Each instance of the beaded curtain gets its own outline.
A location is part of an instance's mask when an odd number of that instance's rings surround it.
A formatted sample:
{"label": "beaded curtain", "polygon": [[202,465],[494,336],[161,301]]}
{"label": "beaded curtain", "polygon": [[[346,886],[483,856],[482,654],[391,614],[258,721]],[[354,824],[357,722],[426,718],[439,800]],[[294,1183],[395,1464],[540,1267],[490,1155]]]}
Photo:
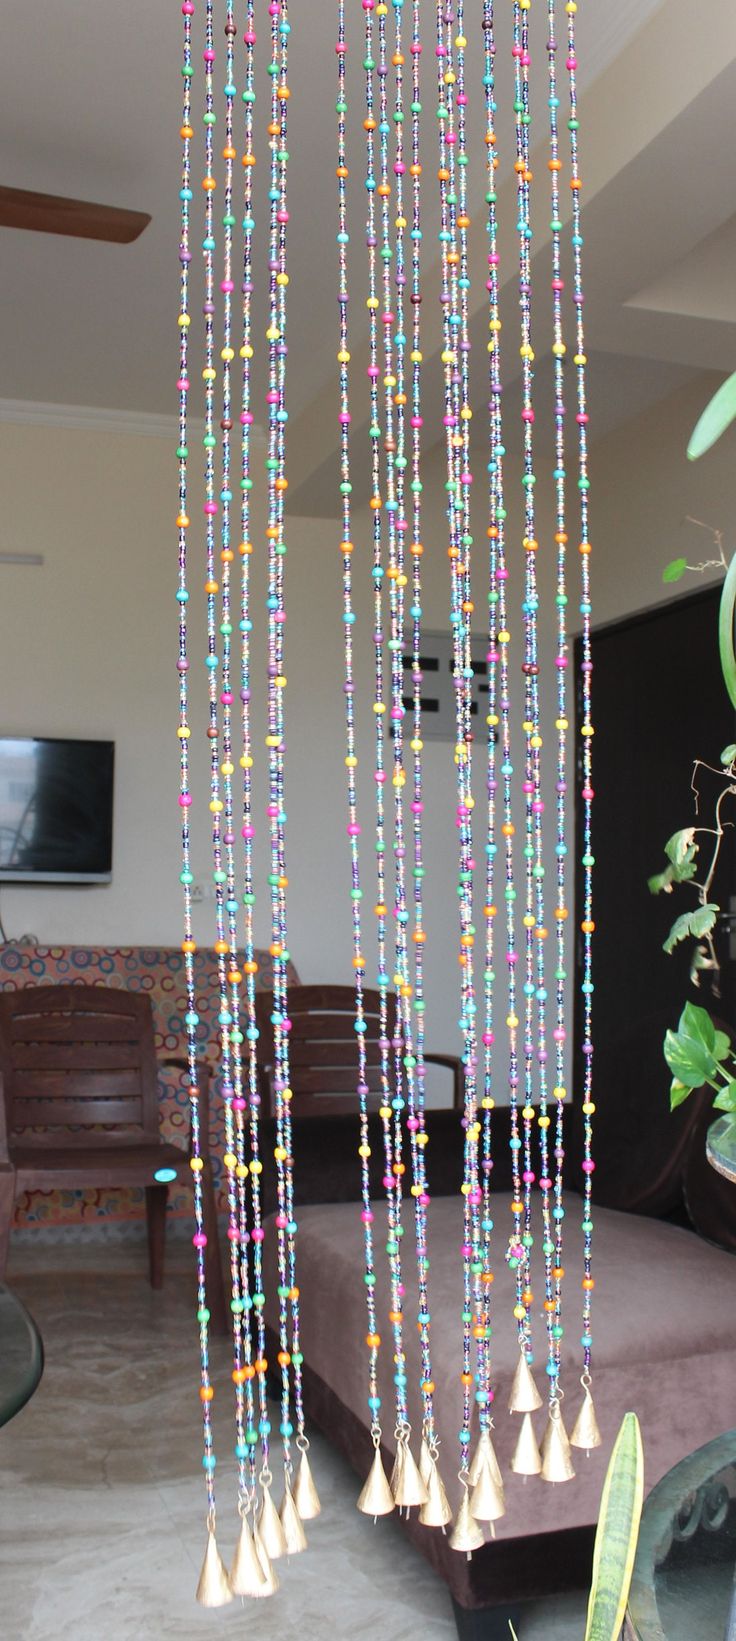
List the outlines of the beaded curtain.
{"label": "beaded curtain", "polygon": [[[464,1493],[449,1543],[469,1554],[504,1510],[503,1481],[493,1449],[493,1265],[504,1258],[513,1272],[519,1361],[509,1407],[522,1418],[512,1469],[553,1482],[573,1479],[572,1447],[599,1443],[592,1403],[592,899],[588,416],[586,395],[575,0],[436,0],[336,0],[336,413],[344,649],[345,758],[366,1318],[367,1406],[376,1455],[358,1506],[371,1515],[418,1506],[421,1521],[445,1531],[451,1515],[439,1469],[432,1380],[425,1063],[426,908],[423,653],[424,492],[427,469],[442,461],[455,721],[452,773],[458,924],[448,938],[447,971],[458,972],[464,1091],[458,1354],[463,1410],[456,1460]],[[289,263],[289,185],[290,19],[286,1],[183,0],[179,402],[179,647],[182,851],[201,1376],[209,1539],[197,1597],[207,1606],[274,1591],[276,1558],[305,1547],[302,1522],[319,1511],[304,1426],[290,1085],[287,808],[288,354],[290,287],[300,275]],[[194,562],[204,573],[209,784],[207,827],[211,839],[232,1305],[235,1442],[240,1539],[229,1571],[216,1545],[215,1471],[196,1074],[192,834],[204,821],[191,776],[191,598]],[[569,547],[574,533],[583,639],[578,752],[582,769],[583,1117],[582,1409],[570,1438],[562,1419],[564,1105],[569,1101],[567,1000],[571,685],[568,677]],[[376,1245],[363,989],[373,981],[380,995],[381,1137],[388,1233],[384,1251]],[[356,651],[358,612],[369,606],[372,624],[373,803],[367,816],[358,771]],[[278,1277],[277,1423],[285,1492],[279,1511],[272,1500],[274,1435],[265,1357],[263,1239],[276,1237]],[[551,360],[552,532],[540,529],[536,364],[540,349]],[[272,1060],[278,1212],[263,1226],[260,1057]],[[499,1098],[510,1104],[513,1185],[507,1225],[493,1223],[493,1112]],[[258,1043],[254,917],[262,904],[271,922],[272,1042]],[[189,517],[192,377],[201,375],[205,403],[203,520]],[[404,1328],[417,1326],[421,1343],[421,1430],[409,1422]],[[542,1255],[545,1395],[535,1385],[532,1261],[536,1242]],[[486,632],[488,695],[485,721],[474,712],[471,634]],[[266,720],[254,712],[255,637],[266,635]],[[547,212],[550,270],[538,279],[533,262],[537,210]],[[394,1406],[382,1407],[376,1371],[382,1349],[393,1355]],[[203,325],[192,330],[192,257],[204,266]],[[376,1314],[374,1271],[385,1256],[391,1285],[388,1317]],[[440,292],[439,347],[422,305],[429,272]],[[407,1261],[417,1266],[418,1311],[404,1316]],[[394,1473],[384,1473],[380,1450],[384,1427],[395,1429]],[[511,486],[510,438],[521,461],[521,520]],[[548,1420],[540,1451],[530,1415],[546,1401]],[[513,179],[513,220],[501,216],[504,178]],[[544,146],[543,181],[532,172],[532,137]],[[486,329],[479,370],[475,340],[481,295]],[[254,566],[265,571],[266,599],[255,602]],[[542,132],[535,66],[539,57],[546,110]],[[354,337],[368,358],[366,375],[353,368]],[[373,902],[375,941],[366,941],[366,893]],[[552,556],[554,590],[548,614],[542,596]],[[265,423],[266,459],[260,459],[253,426]],[[264,833],[267,859],[262,873],[255,840]],[[353,500],[368,483],[367,516]],[[354,174],[357,130],[364,155]],[[368,945],[378,966],[368,980]],[[553,789],[553,827],[544,816]]]}

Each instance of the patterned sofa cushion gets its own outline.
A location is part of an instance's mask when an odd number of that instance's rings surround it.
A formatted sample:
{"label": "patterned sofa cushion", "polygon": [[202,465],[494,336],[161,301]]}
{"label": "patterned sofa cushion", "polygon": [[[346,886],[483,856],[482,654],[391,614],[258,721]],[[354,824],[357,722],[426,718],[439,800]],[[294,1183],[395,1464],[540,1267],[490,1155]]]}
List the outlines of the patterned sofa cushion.
{"label": "patterned sofa cushion", "polygon": [[[0,984],[3,990],[54,983],[111,986],[149,994],[153,1010],[156,1045],[160,1057],[186,1053],[184,1017],[186,1006],[184,956],[178,947],[133,947],[23,946],[10,943],[0,946]],[[17,1205],[15,1225],[28,1226],[75,1223],[84,1220],[117,1220],[138,1217],[142,1212],[142,1192],[138,1190],[114,1191],[90,1190],[82,1192],[60,1190],[24,1194]],[[194,956],[198,1024],[197,1035],[202,1056],[214,1067],[219,1058],[217,1017],[219,1002],[217,959],[212,951],[203,947]],[[185,1147],[188,1133],[188,1098],[185,1074],[162,1064],[160,1074],[162,1132]],[[224,1143],[222,1113],[212,1084],[212,1155],[218,1180]],[[267,951],[256,951],[258,989],[269,989],[272,983],[272,961]],[[170,1193],[170,1212],[180,1214],[191,1212],[191,1196],[179,1186]],[[289,964],[289,982],[298,983],[297,971]]]}

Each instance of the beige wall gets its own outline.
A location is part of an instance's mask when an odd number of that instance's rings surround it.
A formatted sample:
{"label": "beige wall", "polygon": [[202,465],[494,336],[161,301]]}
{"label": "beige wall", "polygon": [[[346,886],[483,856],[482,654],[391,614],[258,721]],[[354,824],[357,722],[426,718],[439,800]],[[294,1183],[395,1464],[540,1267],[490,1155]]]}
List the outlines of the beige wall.
{"label": "beige wall", "polygon": [[[0,641],[4,676],[0,732],[111,737],[117,747],[114,876],[109,887],[6,886],[0,904],[8,937],[31,933],[44,943],[176,943],[182,929],[179,871],[175,565],[176,464],[169,439],[0,424],[0,481],[4,500],[2,549],[44,552],[44,567],[1,566]],[[335,522],[297,519],[289,526],[287,664],[290,947],[304,979],[336,979],[350,974],[349,873],[345,823],[340,562]],[[688,511],[729,532],[734,487],[726,444],[695,466],[683,457],[688,432],[711,387],[707,380],[614,436],[594,454],[595,614],[602,621],[662,599],[661,566],[679,553],[709,556],[708,538],[683,522]],[[452,807],[452,748],[428,742],[425,756],[428,961],[428,1047],[457,1048],[455,841]],[[439,469],[426,489],[425,620],[429,628],[447,625],[444,501]],[[194,869],[204,883],[210,875],[206,798],[202,613],[194,617],[193,673],[198,699],[193,711],[197,803],[192,817]],[[359,637],[361,791],[370,802],[372,761],[370,607],[365,599]],[[357,519],[354,538],[365,547],[362,566],[356,552],[356,579],[369,586],[368,523]],[[212,938],[212,905],[196,909],[196,933],[201,942]],[[372,905],[370,837],[363,852],[367,906]],[[267,903],[261,893],[256,936],[268,940]],[[476,766],[476,795],[483,815],[483,756]],[[263,609],[263,584],[256,574],[255,607]],[[549,507],[540,476],[540,523]],[[518,492],[518,471],[509,468],[509,492]],[[475,593],[480,613],[485,594],[481,576]],[[578,625],[577,598],[571,598],[571,627]],[[257,676],[263,664],[262,638],[257,645]]]}

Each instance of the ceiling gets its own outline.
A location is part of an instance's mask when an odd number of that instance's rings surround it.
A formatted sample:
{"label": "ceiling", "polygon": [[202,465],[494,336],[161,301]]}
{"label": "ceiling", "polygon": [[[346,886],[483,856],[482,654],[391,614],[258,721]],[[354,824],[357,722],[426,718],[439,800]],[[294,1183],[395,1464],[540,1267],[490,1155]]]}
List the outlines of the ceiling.
{"label": "ceiling", "polygon": [[[181,18],[178,0],[56,0],[52,7],[5,7],[0,74],[0,183],[146,210],[153,222],[134,246],[114,246],[0,228],[3,302],[0,308],[0,414],[13,414],[19,403],[93,407],[148,416],[173,415],[176,409]],[[581,86],[587,331],[590,347],[593,424],[598,438],[702,369],[729,370],[736,364],[736,187],[731,164],[736,86],[736,8],[720,7],[719,26],[698,31],[690,0],[579,0],[578,47]],[[313,1],[300,18],[297,4],[291,10],[289,377],[291,504],[299,512],[330,513],[334,507],[336,280],[334,7]],[[437,288],[436,205],[428,188],[425,205],[426,358],[437,354],[442,341],[431,298]],[[472,336],[479,341],[474,392],[482,396],[485,347],[483,236],[479,235],[473,272]],[[514,253],[512,186],[508,163],[499,172],[512,209],[506,243],[506,301],[513,319]],[[351,347],[358,370],[366,349],[358,300],[351,310]],[[508,61],[510,4],[500,7],[498,64]],[[362,92],[356,39],[349,100],[360,116]],[[471,205],[482,202],[482,166],[471,171]],[[547,233],[543,210],[535,242],[543,265]],[[469,53],[472,107],[481,55]],[[538,348],[541,390],[550,367],[544,344]],[[429,403],[441,389],[427,365]],[[355,138],[352,170],[360,176],[360,143]],[[544,6],[538,0],[538,28],[544,31]],[[360,293],[361,273],[356,252],[355,287]],[[507,109],[500,94],[499,126]],[[533,124],[543,141],[543,118]]]}

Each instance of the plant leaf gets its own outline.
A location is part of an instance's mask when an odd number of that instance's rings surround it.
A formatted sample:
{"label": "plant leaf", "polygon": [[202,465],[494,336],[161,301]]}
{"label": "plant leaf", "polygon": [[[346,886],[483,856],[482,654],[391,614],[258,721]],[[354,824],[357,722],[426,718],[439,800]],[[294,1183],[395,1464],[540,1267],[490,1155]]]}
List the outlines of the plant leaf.
{"label": "plant leaf", "polygon": [[714,1099],[713,1103],[715,1108],[729,1112],[736,1112],[736,1080],[731,1080],[726,1087],[720,1090]]}
{"label": "plant leaf", "polygon": [[663,891],[667,893],[671,893],[673,880],[673,870],[671,865],[668,865],[664,871],[651,877],[647,881],[647,885],[650,893],[657,894]]}
{"label": "plant leaf", "polygon": [[731,765],[736,759],[736,744],[730,744],[720,753],[720,761],[725,766]]}
{"label": "plant leaf", "polygon": [[714,1049],[716,1037],[716,1028],[707,1010],[688,1001],[685,1005],[678,1023],[678,1032],[690,1039],[705,1046],[710,1052]]}
{"label": "plant leaf", "polygon": [[714,904],[707,904],[691,912],[682,914],[676,920],[663,944],[663,950],[670,955],[677,944],[690,937],[698,939],[709,933],[714,926],[719,908]]}
{"label": "plant leaf", "polygon": [[666,1062],[675,1080],[690,1089],[699,1087],[718,1071],[716,1063],[711,1056],[706,1064],[703,1058],[705,1051],[696,1052],[696,1045],[689,1040],[668,1029],[666,1034],[663,1051]]}
{"label": "plant leaf", "polygon": [[592,1579],[584,1641],[617,1641],[623,1623],[633,1570],[643,1497],[643,1456],[640,1427],[636,1414],[629,1412],[624,1417],[615,1442],[603,1488],[594,1551]]}
{"label": "plant leaf", "polygon": [[720,1065],[731,1055],[731,1041],[727,1033],[716,1030],[713,1048],[714,1056]]}
{"label": "plant leaf", "polygon": [[665,854],[675,867],[692,857],[692,853],[698,848],[695,842],[695,827],[690,827],[679,830],[671,836],[665,846]]}
{"label": "plant leaf", "polygon": [[736,655],[734,651],[734,614],[736,607],[736,554],[732,558],[724,581],[719,608],[719,652],[722,674],[731,703],[736,707]]}
{"label": "plant leaf", "polygon": [[676,1078],[673,1078],[670,1090],[670,1111],[675,1110],[689,1095],[693,1090],[685,1085]]}
{"label": "plant leaf", "polygon": [[662,581],[665,583],[674,583],[680,580],[687,569],[687,561],[683,558],[678,558],[668,563],[662,573]]}
{"label": "plant leaf", "polygon": [[723,382],[704,409],[691,435],[686,454],[691,461],[697,459],[713,445],[736,417],[736,372]]}

